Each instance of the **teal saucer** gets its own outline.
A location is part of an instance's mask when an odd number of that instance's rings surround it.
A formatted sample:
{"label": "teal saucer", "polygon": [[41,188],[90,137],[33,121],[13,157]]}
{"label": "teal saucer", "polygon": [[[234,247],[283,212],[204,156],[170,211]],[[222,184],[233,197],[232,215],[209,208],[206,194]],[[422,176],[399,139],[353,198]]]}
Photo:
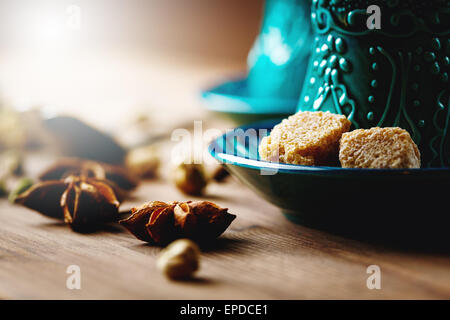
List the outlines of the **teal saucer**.
{"label": "teal saucer", "polygon": [[202,97],[204,104],[207,109],[230,117],[238,123],[247,123],[264,119],[285,116],[295,113],[298,103],[298,99],[271,98],[269,97],[258,97],[250,94],[247,81],[247,78],[241,78],[234,81],[229,81],[208,89],[202,92]]}
{"label": "teal saucer", "polygon": [[[286,217],[291,221],[334,232],[368,239],[409,242],[418,240],[424,243],[430,241],[449,244],[450,235],[448,231],[450,220],[449,195],[450,185],[450,168],[398,169],[352,169],[348,168],[304,166],[269,162],[260,160],[257,149],[260,140],[280,120],[276,119],[240,127],[225,134],[211,143],[209,149],[210,154],[224,165],[229,172],[269,202],[279,207]],[[247,136],[240,136],[239,132],[246,132]]]}

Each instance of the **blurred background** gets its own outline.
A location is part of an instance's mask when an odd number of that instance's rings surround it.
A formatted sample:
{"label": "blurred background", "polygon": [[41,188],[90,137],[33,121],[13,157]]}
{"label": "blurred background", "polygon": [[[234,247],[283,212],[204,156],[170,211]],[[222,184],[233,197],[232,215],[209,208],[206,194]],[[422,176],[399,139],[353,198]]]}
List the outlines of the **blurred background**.
{"label": "blurred background", "polygon": [[39,107],[47,114],[62,114],[75,115],[88,123],[111,131],[121,123],[127,123],[137,117],[147,116],[158,120],[154,122],[159,124],[189,115],[189,119],[200,119],[206,113],[200,106],[200,90],[246,71],[247,55],[257,35],[263,11],[263,0],[167,0],[0,0],[0,104],[21,111]]}

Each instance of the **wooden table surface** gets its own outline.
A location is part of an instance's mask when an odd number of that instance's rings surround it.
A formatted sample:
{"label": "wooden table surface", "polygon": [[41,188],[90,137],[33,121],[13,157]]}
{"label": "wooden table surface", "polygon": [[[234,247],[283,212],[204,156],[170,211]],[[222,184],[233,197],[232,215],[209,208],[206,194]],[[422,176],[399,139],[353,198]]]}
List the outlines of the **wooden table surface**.
{"label": "wooden table surface", "polygon": [[[7,299],[315,299],[363,299],[398,298],[402,299],[433,298],[450,298],[450,259],[448,255],[396,250],[371,245],[293,224],[284,219],[277,208],[261,199],[237,181],[231,180],[224,184],[214,184],[209,186],[206,198],[228,208],[237,218],[226,233],[213,245],[202,253],[200,270],[194,280],[183,282],[172,282],[163,277],[157,270],[155,261],[160,248],[148,245],[136,239],[119,226],[112,226],[93,234],[77,234],[62,223],[54,221],[19,206],[12,206],[5,200],[0,200],[0,298]],[[143,183],[135,193],[132,202],[124,203],[125,208],[149,200],[183,200],[187,198],[164,179]],[[66,289],[66,270],[69,265],[78,265],[81,269],[81,290]],[[369,265],[378,265],[381,269],[381,290],[369,290],[366,285],[367,276],[366,270]],[[41,168],[47,162],[37,159],[32,163],[39,163]]]}
{"label": "wooden table surface", "polygon": [[[231,180],[227,183],[209,185],[205,198],[229,209],[237,218],[221,238],[210,248],[202,253],[200,269],[195,280],[184,282],[172,282],[163,277],[157,269],[155,261],[160,248],[148,245],[136,239],[118,225],[92,234],[77,234],[63,224],[18,206],[12,206],[4,199],[0,199],[0,298],[9,299],[306,299],[321,298],[325,299],[450,298],[450,258],[448,254],[428,253],[380,247],[333,235],[288,222],[277,208],[263,200],[237,181]],[[139,85],[132,93],[142,100],[163,101],[168,107],[154,109],[146,105],[143,111],[164,118],[155,122],[157,127],[169,122],[176,127],[175,116],[183,123],[192,119],[205,119],[205,114],[198,105],[198,89],[237,71],[228,66],[218,68],[191,66],[182,70],[159,63],[156,69],[154,64],[139,63],[130,59],[132,63],[126,73]],[[172,201],[189,199],[174,188],[164,177],[166,173],[164,167],[161,179],[141,184],[133,196],[133,200],[122,205],[128,207],[150,200]],[[108,120],[113,124],[125,115],[137,115],[138,111],[103,103],[110,108],[98,107],[99,97],[76,93],[85,100],[72,102],[82,107],[75,113],[79,116],[86,115],[91,121]],[[81,267],[81,290],[70,290],[66,288],[67,268],[70,264]],[[34,176],[53,160],[49,157],[38,155],[26,158],[28,173]],[[369,290],[365,284],[369,275],[366,271],[369,265],[378,265],[381,269],[381,290]],[[119,92],[116,100],[121,101],[130,94],[120,83],[106,83],[104,92]],[[162,88],[176,85],[176,94],[170,94],[158,87],[159,82]],[[72,101],[73,96],[65,95],[54,101],[58,106],[63,101]],[[104,109],[108,111],[107,116],[95,116]],[[209,127],[226,128],[209,122]],[[115,70],[116,65],[108,65],[107,69]],[[166,76],[161,80],[161,68]],[[48,93],[51,98],[57,89]],[[125,135],[121,135],[122,140],[127,140]]]}
{"label": "wooden table surface", "polygon": [[[427,253],[376,246],[326,233],[288,222],[277,208],[263,200],[237,181],[231,180],[227,183],[209,185],[205,198],[229,209],[237,218],[221,238],[201,255],[201,267],[195,279],[184,282],[172,282],[163,277],[157,269],[155,261],[160,249],[146,244],[136,239],[120,226],[112,226],[91,234],[79,234],[72,231],[63,223],[49,219],[22,207],[9,204],[6,199],[0,199],[0,299],[306,299],[321,298],[325,299],[450,298],[450,258],[448,254]],[[31,51],[3,53],[0,62],[0,85],[12,105],[44,104],[51,112],[71,112],[75,115],[105,128],[116,129],[119,122],[135,117],[142,113],[160,117],[154,120],[155,127],[163,127],[175,117],[184,120],[205,118],[203,109],[198,106],[199,90],[245,70],[245,60],[236,66],[229,62],[204,63],[205,57],[199,57],[198,62],[183,66],[173,56],[150,59],[153,50],[142,51],[113,50],[66,53],[53,49],[39,55]],[[130,207],[151,200],[171,201],[188,199],[164,179],[164,173],[161,179],[141,184],[125,207]],[[66,288],[67,269],[71,264],[81,267],[81,290],[70,290]],[[378,265],[381,269],[381,290],[369,290],[365,283],[369,276],[366,272],[368,265]],[[28,171],[34,176],[52,160],[42,156],[26,158]]]}

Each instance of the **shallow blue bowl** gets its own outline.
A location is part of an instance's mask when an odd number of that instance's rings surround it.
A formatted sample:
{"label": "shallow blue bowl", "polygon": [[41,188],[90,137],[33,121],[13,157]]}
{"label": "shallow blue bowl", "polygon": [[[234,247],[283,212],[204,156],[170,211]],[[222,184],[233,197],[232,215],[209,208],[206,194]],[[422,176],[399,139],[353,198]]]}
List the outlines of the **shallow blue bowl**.
{"label": "shallow blue bowl", "polygon": [[[450,210],[449,206],[450,190],[450,168],[402,169],[354,169],[335,167],[319,167],[272,163],[260,160],[257,150],[260,139],[267,134],[279,120],[277,119],[244,126],[228,132],[211,143],[209,149],[211,155],[224,165],[228,171],[268,201],[279,207],[287,218],[291,221],[335,232],[377,240],[416,242],[425,243],[430,241],[442,243],[449,247]],[[239,128],[246,132],[246,136],[239,135]]]}

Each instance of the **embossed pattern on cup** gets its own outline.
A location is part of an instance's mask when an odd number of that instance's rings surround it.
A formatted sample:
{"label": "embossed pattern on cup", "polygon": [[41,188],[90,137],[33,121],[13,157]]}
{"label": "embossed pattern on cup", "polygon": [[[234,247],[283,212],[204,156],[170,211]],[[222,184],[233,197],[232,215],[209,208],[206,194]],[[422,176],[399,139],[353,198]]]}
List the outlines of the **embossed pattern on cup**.
{"label": "embossed pattern on cup", "polygon": [[[327,111],[347,115],[355,128],[398,126],[408,130],[414,140],[419,146],[422,156],[422,165],[428,167],[450,167],[450,87],[449,83],[450,63],[450,0],[313,0],[311,17],[315,36],[315,42],[298,108],[303,111]],[[370,30],[367,26],[367,8],[371,5],[378,5],[381,10],[381,29]]]}

